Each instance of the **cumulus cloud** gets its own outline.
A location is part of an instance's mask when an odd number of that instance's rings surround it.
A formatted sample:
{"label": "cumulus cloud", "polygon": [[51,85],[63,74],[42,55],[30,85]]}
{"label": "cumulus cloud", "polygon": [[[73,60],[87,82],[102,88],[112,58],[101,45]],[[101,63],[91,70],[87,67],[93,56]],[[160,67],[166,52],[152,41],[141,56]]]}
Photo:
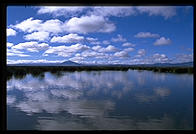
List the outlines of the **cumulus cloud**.
{"label": "cumulus cloud", "polygon": [[102,58],[107,58],[109,55],[105,53],[93,51],[91,50],[87,50],[89,51],[85,51],[80,54],[80,57],[89,58],[99,58],[97,59]]}
{"label": "cumulus cloud", "polygon": [[15,45],[12,43],[7,42],[7,47],[11,47]]}
{"label": "cumulus cloud", "polygon": [[116,52],[118,49],[114,46],[110,45],[105,48],[101,49],[100,48],[100,52]]}
{"label": "cumulus cloud", "polygon": [[80,42],[84,40],[84,37],[82,36],[77,35],[79,34],[69,34],[61,37],[57,36],[58,37],[54,36],[50,41],[52,42],[67,43],[76,43]]}
{"label": "cumulus cloud", "polygon": [[7,60],[7,64],[15,64],[28,63],[61,63],[64,61],[60,60],[54,60],[52,61],[44,59],[40,59],[38,60]]}
{"label": "cumulus cloud", "polygon": [[94,42],[90,42],[90,44],[96,45],[100,45],[102,43],[99,41],[92,41]]}
{"label": "cumulus cloud", "polygon": [[145,56],[146,51],[142,49],[138,50],[138,51],[137,55],[133,56],[136,58],[130,59],[130,64],[147,64],[162,63],[170,63],[172,60],[171,59],[166,56],[168,55],[156,53],[150,56],[141,58],[143,56]]}
{"label": "cumulus cloud", "polygon": [[96,7],[88,6],[63,6],[65,7],[57,6],[43,6],[42,8],[41,6],[37,12],[39,14],[52,14],[54,16],[65,16],[63,17],[72,16],[77,16],[79,15],[86,10],[86,15],[92,15],[108,17],[111,16],[122,17],[131,15],[135,15],[136,11],[134,8],[135,7],[127,6],[94,6]]}
{"label": "cumulus cloud", "polygon": [[79,53],[75,54],[75,56],[68,59],[75,62],[80,63],[85,59],[83,56],[82,58]]}
{"label": "cumulus cloud", "polygon": [[102,47],[99,45],[95,46],[93,46],[92,49],[96,51],[100,50]]}
{"label": "cumulus cloud", "polygon": [[111,16],[122,17],[131,15],[135,15],[136,12],[133,7],[129,6],[114,6],[116,7],[112,6],[95,6],[97,7],[92,7],[92,10],[88,12],[88,14],[92,14],[95,15],[108,17]]}
{"label": "cumulus cloud", "polygon": [[154,45],[158,46],[161,45],[166,45],[171,44],[171,41],[168,37],[167,39],[164,37],[159,38],[161,39],[157,39],[154,43]]}
{"label": "cumulus cloud", "polygon": [[129,47],[131,48],[126,48],[122,51],[130,52],[134,51],[134,48]]}
{"label": "cumulus cloud", "polygon": [[87,37],[85,40],[86,42],[94,45],[98,45],[102,43],[101,42],[97,40],[99,39],[97,38]]}
{"label": "cumulus cloud", "polygon": [[121,52],[116,52],[114,55],[114,56],[122,58],[129,57],[130,57],[127,51],[119,51]]}
{"label": "cumulus cloud", "polygon": [[110,43],[110,42],[106,40],[105,39],[102,43],[105,45],[111,44]]}
{"label": "cumulus cloud", "polygon": [[63,17],[71,16],[75,16],[82,12],[85,8],[86,10],[86,7],[80,6],[75,7],[77,6],[63,6],[65,7],[59,6],[41,6],[37,12],[39,14],[47,14],[45,13],[50,14],[52,14],[54,16],[65,16]]}
{"label": "cumulus cloud", "polygon": [[117,50],[119,49],[114,46],[110,45],[106,47],[105,48],[98,45],[91,48],[94,50],[100,52],[114,52],[119,51]]}
{"label": "cumulus cloud", "polygon": [[122,46],[125,47],[134,47],[136,45],[128,42],[125,43],[123,43]]}
{"label": "cumulus cloud", "polygon": [[69,57],[73,55],[74,53],[79,52],[90,49],[90,47],[88,47],[88,46],[77,43],[77,44],[69,46],[63,46],[51,47],[47,50],[44,52],[43,56],[47,56],[49,54],[55,54],[59,56],[65,57]]}
{"label": "cumulus cloud", "polygon": [[121,36],[123,35],[118,34],[116,38],[112,38],[111,41],[114,42],[125,42],[127,40]]}
{"label": "cumulus cloud", "polygon": [[164,54],[155,53],[152,57],[154,62],[157,63],[161,63],[168,62],[169,61],[168,57]]}
{"label": "cumulus cloud", "polygon": [[28,33],[40,31],[44,32],[43,31],[55,34],[60,32],[64,32],[63,27],[63,22],[62,22],[59,20],[58,19],[48,20],[44,22],[41,20],[35,19],[34,20],[32,16],[31,18],[30,18],[19,23],[13,26],[14,28],[22,30],[24,32],[28,32]]}
{"label": "cumulus cloud", "polygon": [[139,38],[156,38],[160,37],[159,34],[153,34],[149,32],[141,32],[137,33],[134,37]]}
{"label": "cumulus cloud", "polygon": [[146,13],[150,16],[158,16],[158,15],[162,16],[166,19],[170,18],[176,15],[176,7],[172,6],[139,6],[135,8],[140,12],[138,13]]}
{"label": "cumulus cloud", "polygon": [[49,33],[47,32],[42,31],[40,32],[34,32],[30,34],[25,35],[24,38],[26,40],[33,40],[44,41],[49,39]]}
{"label": "cumulus cloud", "polygon": [[7,36],[15,36],[16,35],[16,31],[10,28],[7,28],[6,32],[7,30]]}
{"label": "cumulus cloud", "polygon": [[38,42],[30,41],[32,42],[28,42],[20,43],[12,47],[13,49],[26,50],[32,52],[38,52],[42,50],[45,50],[49,48],[49,45],[45,43],[41,43],[39,44]]}
{"label": "cumulus cloud", "polygon": [[175,63],[189,62],[193,62],[193,54],[177,54],[174,58],[172,62]]}
{"label": "cumulus cloud", "polygon": [[97,38],[88,37],[85,39],[91,42],[99,40]]}
{"label": "cumulus cloud", "polygon": [[23,57],[27,57],[31,55],[23,54],[25,53],[12,48],[14,45],[13,43],[9,43],[8,41],[7,46],[7,56],[14,56]]}
{"label": "cumulus cloud", "polygon": [[12,56],[25,57],[29,57],[30,55],[19,53],[12,52],[8,51],[7,54],[7,56]]}
{"label": "cumulus cloud", "polygon": [[146,52],[145,49],[140,49],[139,48],[138,53],[135,57],[138,57],[139,58],[145,55]]}
{"label": "cumulus cloud", "polygon": [[83,34],[95,32],[101,32],[106,33],[114,31],[116,28],[114,24],[108,21],[109,20],[101,16],[90,15],[92,16],[83,16],[79,18],[78,17],[74,17],[69,20],[66,22],[65,23],[65,27],[66,31],[70,32],[83,33]]}
{"label": "cumulus cloud", "polygon": [[166,19],[170,18],[176,15],[176,7],[172,6],[94,6],[96,7],[90,6],[63,6],[65,7],[59,6],[41,6],[43,7],[39,7],[38,14],[43,14],[48,13],[46,14],[51,14],[54,16],[62,16],[66,17],[71,16],[78,16],[82,14],[82,13],[86,15],[92,15],[108,17],[113,16],[117,17],[121,17],[142,14],[146,13],[147,14],[150,16],[162,16]]}
{"label": "cumulus cloud", "polygon": [[140,49],[139,51],[138,49],[138,54],[141,55],[145,55],[145,50],[144,49]]}
{"label": "cumulus cloud", "polygon": [[22,22],[15,25],[12,27],[22,30],[24,32],[29,32],[38,31],[38,30],[40,27],[42,23],[42,20],[37,20],[39,19],[33,20],[33,17],[32,17],[28,19],[23,21]]}

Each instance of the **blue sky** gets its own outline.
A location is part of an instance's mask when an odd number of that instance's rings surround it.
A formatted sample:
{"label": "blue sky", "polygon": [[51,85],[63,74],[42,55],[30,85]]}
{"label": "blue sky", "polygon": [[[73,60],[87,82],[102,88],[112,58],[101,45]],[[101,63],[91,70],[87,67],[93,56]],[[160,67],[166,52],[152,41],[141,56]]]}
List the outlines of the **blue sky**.
{"label": "blue sky", "polygon": [[118,63],[127,64],[165,63],[166,62],[173,63],[193,61],[193,7],[189,6],[101,6],[103,7],[97,6],[81,6],[77,7],[67,6],[63,7],[43,6],[26,6],[7,6],[7,64],[24,63],[57,63],[70,60],[80,63],[103,64],[114,64]]}

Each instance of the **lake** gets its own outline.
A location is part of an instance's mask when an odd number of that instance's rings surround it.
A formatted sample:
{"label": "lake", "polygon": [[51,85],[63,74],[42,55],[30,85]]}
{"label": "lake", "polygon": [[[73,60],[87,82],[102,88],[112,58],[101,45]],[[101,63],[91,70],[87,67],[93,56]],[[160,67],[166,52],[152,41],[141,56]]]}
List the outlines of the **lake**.
{"label": "lake", "polygon": [[48,72],[36,77],[29,74],[23,77],[13,77],[7,81],[7,129],[10,130],[193,130],[193,74],[156,73],[151,71],[144,71],[130,70],[128,71],[93,71],[67,72],[52,74]]}

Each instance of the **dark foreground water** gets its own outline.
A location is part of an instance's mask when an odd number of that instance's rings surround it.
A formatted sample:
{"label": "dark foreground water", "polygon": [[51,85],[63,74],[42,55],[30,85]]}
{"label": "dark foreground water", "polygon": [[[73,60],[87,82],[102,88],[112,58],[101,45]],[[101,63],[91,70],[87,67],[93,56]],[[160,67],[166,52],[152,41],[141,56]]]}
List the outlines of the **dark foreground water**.
{"label": "dark foreground water", "polygon": [[193,130],[193,75],[187,74],[154,73],[150,71],[136,71],[130,70],[126,72],[120,71],[115,71],[67,72],[60,74],[56,74],[46,73],[43,75],[35,77],[29,74],[24,77],[19,79],[13,78],[7,81],[7,126],[8,130],[139,130],[154,129],[163,130]]}

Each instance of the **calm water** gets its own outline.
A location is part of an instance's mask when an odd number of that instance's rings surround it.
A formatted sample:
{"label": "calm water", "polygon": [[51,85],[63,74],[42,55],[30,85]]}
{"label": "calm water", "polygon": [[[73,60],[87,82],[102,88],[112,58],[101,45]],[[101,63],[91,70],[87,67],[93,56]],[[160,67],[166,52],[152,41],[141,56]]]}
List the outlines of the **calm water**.
{"label": "calm water", "polygon": [[113,71],[67,72],[55,75],[48,72],[41,76],[35,77],[29,74],[24,77],[19,79],[13,78],[7,81],[7,126],[8,130],[18,129],[23,130],[95,130],[136,130],[140,129],[144,130],[149,129],[167,129],[165,130],[178,129],[193,129],[193,75],[183,74],[158,73],[154,73],[150,71],[138,71],[130,70],[126,72],[120,71]]}

